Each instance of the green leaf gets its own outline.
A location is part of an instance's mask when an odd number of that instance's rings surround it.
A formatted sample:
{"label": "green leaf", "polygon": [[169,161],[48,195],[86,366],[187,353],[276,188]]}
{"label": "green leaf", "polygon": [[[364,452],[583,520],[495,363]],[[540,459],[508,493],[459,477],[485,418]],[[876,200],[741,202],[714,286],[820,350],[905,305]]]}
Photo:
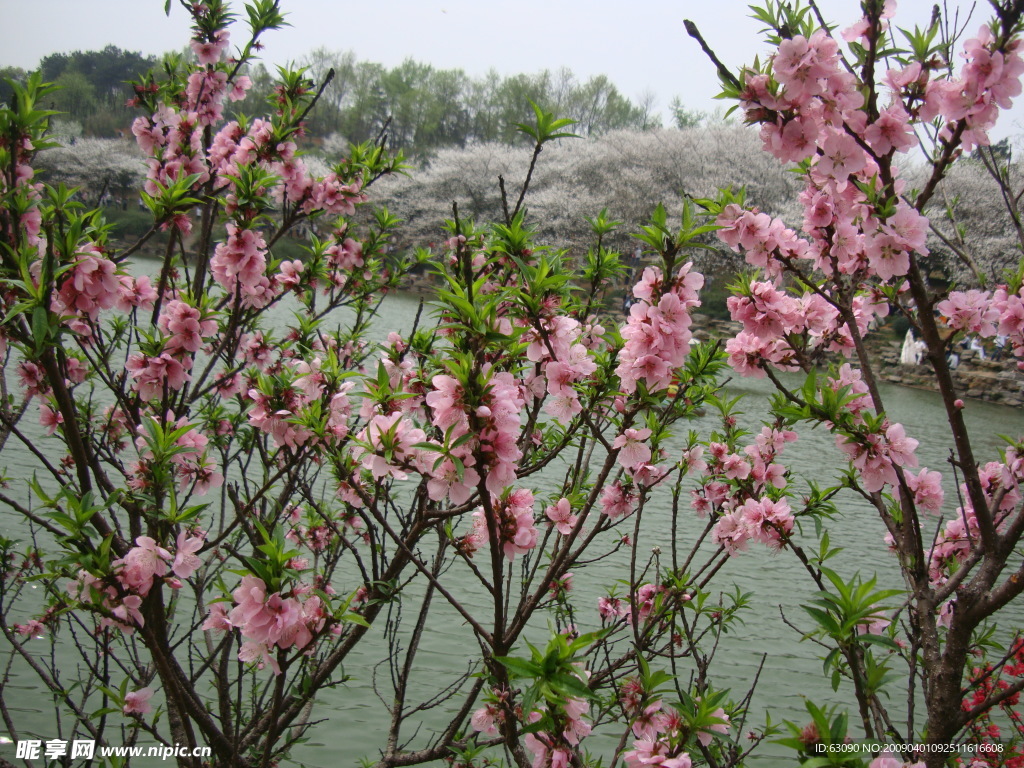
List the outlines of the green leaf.
{"label": "green leaf", "polygon": [[885,635],[869,634],[864,634],[859,636],[859,642],[878,645],[893,651],[899,651],[899,645],[891,638]]}
{"label": "green leaf", "polygon": [[371,628],[371,625],[364,617],[357,613],[351,612],[347,612],[340,617],[340,620],[345,623],[351,623],[366,628]]}
{"label": "green leaf", "polygon": [[543,670],[540,665],[530,661],[514,657],[493,657],[506,668],[513,677],[536,677],[543,674]]}
{"label": "green leaf", "polygon": [[542,145],[548,141],[560,138],[582,138],[570,132],[561,132],[560,129],[573,125],[578,121],[566,118],[556,118],[553,113],[545,113],[534,101],[529,101],[537,120],[533,126],[522,123],[516,124],[517,130],[534,139],[538,145]]}
{"label": "green leaf", "polygon": [[41,351],[47,345],[49,336],[49,323],[48,314],[44,307],[38,305],[33,308],[32,317],[33,342],[37,352]]}
{"label": "green leaf", "polygon": [[550,677],[547,681],[550,687],[555,691],[567,696],[592,700],[599,700],[599,697],[592,691],[578,678],[574,676],[566,674],[560,674]]}

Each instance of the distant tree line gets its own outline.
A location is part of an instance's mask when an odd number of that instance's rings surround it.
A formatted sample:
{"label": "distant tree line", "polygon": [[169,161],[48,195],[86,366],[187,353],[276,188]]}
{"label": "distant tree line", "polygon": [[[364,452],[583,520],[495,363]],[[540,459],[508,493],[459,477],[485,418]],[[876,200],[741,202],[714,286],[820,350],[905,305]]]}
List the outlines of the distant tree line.
{"label": "distant tree line", "polygon": [[[634,101],[622,94],[604,74],[580,80],[567,68],[530,74],[503,75],[494,70],[475,78],[458,69],[441,69],[409,59],[391,69],[379,63],[358,60],[353,52],[330,51],[322,48],[313,51],[297,64],[305,68],[313,88],[324,88],[318,106],[309,116],[306,135],[314,142],[333,136],[357,143],[376,138],[386,127],[391,146],[412,155],[424,155],[443,148],[460,147],[483,142],[516,143],[520,138],[515,124],[533,120],[530,102],[577,121],[575,130],[582,135],[594,136],[621,129],[646,130],[661,127],[660,115],[654,111],[654,94],[647,94]],[[98,51],[49,54],[38,63],[44,79],[59,85],[46,106],[65,113],[67,118],[82,125],[84,137],[111,138],[126,132],[136,114],[124,104],[134,95],[128,83],[159,63],[156,58],[110,46]],[[233,106],[240,113],[250,113],[272,95],[272,76],[261,63],[247,71],[254,84],[245,100]],[[697,113],[678,108],[678,100],[672,103],[673,120],[689,126]],[[0,76],[22,81],[27,72],[9,67],[0,69]],[[6,102],[9,90],[0,85],[0,97]]]}
{"label": "distant tree line", "polygon": [[[158,59],[136,52],[124,51],[112,44],[99,51],[77,51],[70,53],[53,53],[41,59],[38,68],[44,80],[58,85],[59,89],[48,96],[43,106],[65,113],[65,117],[81,124],[86,136],[109,138],[128,128],[136,113],[125,104],[132,94],[129,82],[156,65]],[[28,74],[19,68],[0,68],[0,76],[20,81]],[[7,103],[10,92],[7,85],[0,81],[0,99]]]}
{"label": "distant tree line", "polygon": [[349,141],[360,142],[375,137],[389,119],[388,134],[394,147],[420,154],[439,148],[459,147],[482,142],[515,143],[520,137],[515,124],[532,121],[531,100],[546,110],[577,121],[574,130],[583,135],[597,135],[620,129],[648,129],[660,126],[660,117],[653,112],[653,96],[643,97],[638,104],[625,97],[604,74],[581,81],[568,69],[504,76],[493,70],[475,79],[459,69],[440,69],[408,59],[391,70],[377,63],[358,61],[352,52],[334,52],[321,48],[310,53],[303,62],[314,82],[323,83],[330,71],[334,72],[308,125],[310,134],[324,136],[337,133]]}

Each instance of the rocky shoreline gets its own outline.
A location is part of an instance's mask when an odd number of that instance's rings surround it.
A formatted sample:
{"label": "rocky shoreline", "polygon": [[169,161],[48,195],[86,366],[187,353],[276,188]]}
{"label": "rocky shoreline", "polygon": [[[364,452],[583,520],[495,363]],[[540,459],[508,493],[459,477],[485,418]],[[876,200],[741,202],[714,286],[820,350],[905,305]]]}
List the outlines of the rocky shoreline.
{"label": "rocky shoreline", "polygon": [[[1024,374],[1017,368],[1015,359],[993,360],[980,358],[975,350],[960,351],[960,363],[952,372],[953,380],[961,397],[980,400],[1011,407],[1024,407]],[[937,390],[935,378],[928,364],[904,365],[900,363],[901,341],[883,339],[869,336],[867,347],[877,362],[881,380],[894,384],[924,389]],[[732,321],[712,319],[701,315],[694,315],[694,330],[697,338],[729,338],[742,329],[740,324]]]}
{"label": "rocky shoreline", "polygon": [[[951,372],[954,384],[963,397],[1014,407],[1024,406],[1024,374],[1017,369],[1015,359],[1000,360],[980,359],[974,350],[965,350],[960,353],[960,364]],[[937,390],[935,379],[928,364],[914,365],[900,365],[901,342],[893,341],[875,345],[873,350],[880,364],[883,380],[900,385]]]}

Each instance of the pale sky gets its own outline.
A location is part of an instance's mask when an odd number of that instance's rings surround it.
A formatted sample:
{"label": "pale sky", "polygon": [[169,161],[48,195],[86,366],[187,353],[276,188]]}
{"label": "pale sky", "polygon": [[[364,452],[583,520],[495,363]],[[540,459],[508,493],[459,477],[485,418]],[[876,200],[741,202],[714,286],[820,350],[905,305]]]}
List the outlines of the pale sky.
{"label": "pale sky", "polygon": [[[664,111],[675,94],[690,108],[709,111],[727,104],[713,99],[718,87],[713,67],[683,30],[683,18],[692,19],[721,58],[734,69],[766,51],[757,34],[760,25],[749,17],[748,0],[423,0],[388,0],[384,2],[347,2],[343,0],[284,0],[282,6],[292,26],[265,36],[264,61],[269,65],[295,61],[316,47],[354,51],[359,59],[393,66],[410,57],[438,68],[459,68],[476,77],[493,68],[505,74],[569,67],[580,80],[605,73],[624,95],[636,101],[647,92],[654,93],[656,109]],[[32,68],[48,53],[102,48],[108,44],[151,55],[182,48],[188,41],[188,16],[175,0],[169,18],[163,14],[164,0],[0,0],[0,64]],[[928,22],[934,0],[900,0],[896,25],[908,29]],[[860,4],[854,0],[818,0],[826,16],[844,28],[854,21]],[[994,138],[1024,134],[1024,95],[993,133]],[[970,8],[971,3],[948,0],[949,8]],[[969,24],[972,35],[982,21],[979,15]]]}

